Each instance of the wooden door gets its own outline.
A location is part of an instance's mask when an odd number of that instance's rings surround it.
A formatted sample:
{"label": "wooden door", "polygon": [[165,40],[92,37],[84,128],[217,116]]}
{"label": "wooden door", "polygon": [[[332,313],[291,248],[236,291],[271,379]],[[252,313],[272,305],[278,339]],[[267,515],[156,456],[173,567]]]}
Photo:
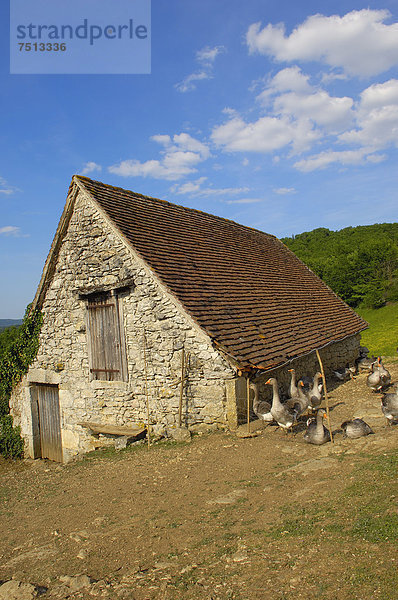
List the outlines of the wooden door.
{"label": "wooden door", "polygon": [[54,385],[46,385],[36,384],[32,390],[33,398],[36,402],[38,410],[38,426],[40,434],[41,457],[46,458],[58,462],[62,462],[63,458],[62,453],[59,401],[58,386]]}

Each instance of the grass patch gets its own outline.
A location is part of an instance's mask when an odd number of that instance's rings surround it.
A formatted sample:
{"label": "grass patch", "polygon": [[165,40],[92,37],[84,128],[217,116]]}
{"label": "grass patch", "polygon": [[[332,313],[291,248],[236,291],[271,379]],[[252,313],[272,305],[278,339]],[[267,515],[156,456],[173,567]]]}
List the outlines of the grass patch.
{"label": "grass patch", "polygon": [[383,542],[396,542],[398,538],[398,514],[396,510],[396,474],[398,470],[398,453],[391,453],[385,455],[369,456],[364,464],[358,466],[355,472],[355,479],[336,500],[320,504],[317,503],[302,507],[289,503],[281,507],[281,522],[264,532],[265,536],[274,540],[280,540],[286,537],[299,538],[307,536],[318,537],[324,532],[336,537],[336,541],[340,537],[359,539],[372,543]]}
{"label": "grass patch", "polygon": [[385,515],[371,513],[357,519],[356,520],[351,530],[352,535],[373,543],[384,541],[398,541],[398,514],[383,514]]}
{"label": "grass patch", "polygon": [[303,513],[303,515],[290,519],[285,520],[281,525],[273,527],[266,532],[267,537],[276,540],[286,536],[291,537],[300,537],[311,535],[313,535],[318,532],[317,526],[319,525],[321,516],[310,516]]}
{"label": "grass patch", "polygon": [[[84,461],[90,461],[98,459],[104,460],[102,459],[118,460],[123,459],[128,455],[143,451],[148,452],[148,447],[146,440],[142,443],[134,443],[122,449],[117,449],[113,446],[109,446],[88,452],[83,456],[82,460],[75,463],[76,465],[84,463]],[[156,442],[151,443],[149,451],[154,451],[160,449],[171,449],[180,447],[188,444],[191,442],[178,442],[168,439],[163,439]]]}
{"label": "grass patch", "polygon": [[371,354],[395,357],[397,353],[398,327],[398,303],[392,303],[378,309],[357,309],[356,312],[369,323],[369,329],[361,333],[361,344],[369,348]]}

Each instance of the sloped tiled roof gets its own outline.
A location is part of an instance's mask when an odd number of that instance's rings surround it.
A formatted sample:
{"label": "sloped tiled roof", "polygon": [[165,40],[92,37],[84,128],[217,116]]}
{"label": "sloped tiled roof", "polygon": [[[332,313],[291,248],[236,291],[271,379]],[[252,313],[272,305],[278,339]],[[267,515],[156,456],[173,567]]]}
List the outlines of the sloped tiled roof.
{"label": "sloped tiled roof", "polygon": [[75,180],[87,190],[123,235],[200,326],[240,369],[251,366],[270,369],[332,342],[341,340],[366,328],[367,324],[339,298],[281,242],[273,236],[222,218],[98,182],[82,176],[76,176]]}

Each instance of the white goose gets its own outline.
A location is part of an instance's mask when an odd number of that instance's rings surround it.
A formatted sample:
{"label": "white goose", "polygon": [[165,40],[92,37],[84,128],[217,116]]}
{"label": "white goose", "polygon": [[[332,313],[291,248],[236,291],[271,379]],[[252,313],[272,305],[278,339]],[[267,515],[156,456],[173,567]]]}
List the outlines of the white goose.
{"label": "white goose", "polygon": [[271,403],[265,400],[259,400],[259,396],[258,385],[257,383],[251,383],[250,386],[254,393],[253,406],[253,410],[259,419],[268,422],[273,422],[273,417],[271,413]]}
{"label": "white goose", "polygon": [[273,396],[271,409],[271,413],[274,419],[278,424],[281,427],[286,431],[292,427],[296,421],[297,417],[297,412],[289,407],[281,403],[279,395],[277,380],[275,378],[271,378],[266,381],[266,384],[271,385],[273,389]]}

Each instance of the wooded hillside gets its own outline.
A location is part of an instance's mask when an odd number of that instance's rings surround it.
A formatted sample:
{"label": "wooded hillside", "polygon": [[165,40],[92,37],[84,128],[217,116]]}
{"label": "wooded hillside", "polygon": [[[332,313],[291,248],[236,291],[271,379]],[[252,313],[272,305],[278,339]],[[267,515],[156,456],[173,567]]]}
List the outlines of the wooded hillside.
{"label": "wooded hillside", "polygon": [[386,301],[398,301],[398,223],[385,223],[366,226],[348,227],[338,231],[332,231],[326,228],[320,228],[291,237],[282,238],[282,241],[344,300],[352,307],[360,306],[376,308],[382,306]]}

